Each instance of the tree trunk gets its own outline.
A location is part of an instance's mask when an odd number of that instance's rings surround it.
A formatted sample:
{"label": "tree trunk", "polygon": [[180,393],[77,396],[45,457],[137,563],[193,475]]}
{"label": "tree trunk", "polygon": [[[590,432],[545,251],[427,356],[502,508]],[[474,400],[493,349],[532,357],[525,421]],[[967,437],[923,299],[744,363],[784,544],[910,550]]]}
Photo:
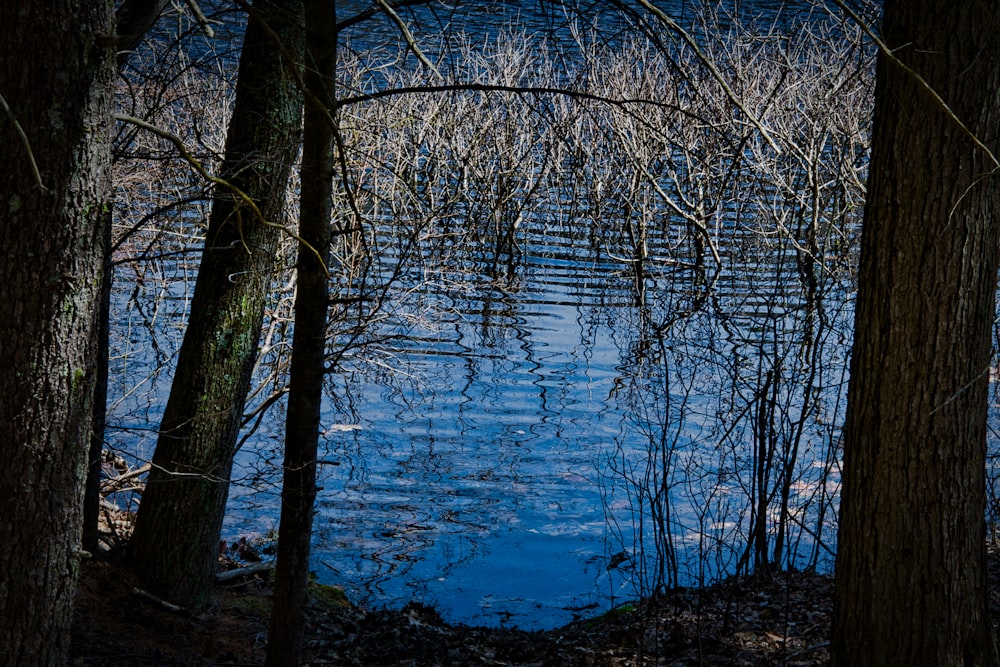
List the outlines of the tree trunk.
{"label": "tree trunk", "polygon": [[85,460],[89,438],[96,348],[95,335],[103,253],[102,222],[111,202],[110,153],[114,61],[112,4],[101,0],[49,3],[10,0],[0,4],[0,149],[5,161],[0,177],[0,363],[7,378],[0,399],[0,493],[3,505],[0,530],[0,665],[61,665],[66,663],[73,601],[80,557],[80,529]]}
{"label": "tree trunk", "polygon": [[284,471],[275,585],[266,662],[269,667],[289,666],[296,667],[301,663],[313,512],[316,493],[317,450],[325,372],[325,358],[329,291],[328,260],[330,255],[334,132],[329,114],[336,71],[336,9],[328,0],[305,0],[307,66],[305,80],[311,98],[305,109],[301,186],[297,285],[294,312],[294,334],[286,426]]}
{"label": "tree trunk", "polygon": [[139,45],[147,32],[151,28],[171,0],[125,0],[118,8],[116,15],[117,31],[118,66],[119,70],[124,69],[132,53]]}
{"label": "tree trunk", "polygon": [[[114,273],[110,248],[112,243],[112,216],[109,208],[103,222],[104,246],[109,250],[105,253],[102,271],[102,290],[99,315],[97,360],[93,406],[92,429],[88,456],[83,511],[83,529],[82,540],[83,548],[93,554],[97,554],[99,546],[100,491],[103,447],[105,440],[109,367],[110,304]],[[115,15],[116,33],[117,64],[119,72],[123,70],[132,51],[152,26],[169,0],[127,0],[118,7]]]}
{"label": "tree trunk", "polygon": [[101,287],[98,303],[97,329],[95,335],[96,344],[91,428],[86,467],[82,522],[82,548],[95,556],[99,553],[100,545],[99,530],[103,444],[105,439],[109,374],[110,309],[113,268],[111,259],[112,235],[112,213],[109,206],[100,221],[104,253],[101,272]]}
{"label": "tree trunk", "polygon": [[[855,336],[844,438],[844,462],[832,649],[835,665],[997,665],[988,607],[984,548],[986,418],[993,314],[997,274],[998,211],[997,165],[910,73],[882,54],[879,58],[872,149],[862,243]],[[1000,44],[994,4],[940,0],[886,1],[883,34],[889,49],[932,88],[976,137],[996,153],[1000,108],[995,97],[1000,83]]]}
{"label": "tree trunk", "polygon": [[189,319],[149,475],[130,544],[130,556],[136,573],[153,592],[183,606],[199,607],[210,593],[218,557],[218,547],[236,444],[258,348],[263,317],[280,231],[273,225],[283,211],[290,170],[298,151],[302,101],[284,56],[267,31],[271,30],[297,64],[302,61],[302,0],[256,0],[241,54],[234,112],[230,124],[221,176],[255,201],[268,225],[258,219],[252,209],[230,191],[217,187]]}

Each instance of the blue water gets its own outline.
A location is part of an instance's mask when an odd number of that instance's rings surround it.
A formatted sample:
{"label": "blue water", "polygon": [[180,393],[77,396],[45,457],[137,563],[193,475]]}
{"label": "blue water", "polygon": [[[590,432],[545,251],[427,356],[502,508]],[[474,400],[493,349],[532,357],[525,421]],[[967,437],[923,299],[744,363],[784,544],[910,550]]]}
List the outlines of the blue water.
{"label": "blue water", "polygon": [[[570,609],[605,603],[623,586],[623,578],[606,569],[610,546],[600,482],[601,457],[625,427],[624,416],[606,403],[618,374],[620,350],[610,342],[612,331],[606,326],[592,327],[582,320],[585,309],[565,303],[566,293],[540,293],[533,302],[516,302],[484,332],[471,321],[473,314],[456,315],[435,340],[412,344],[394,360],[397,383],[366,382],[360,374],[339,381],[353,409],[326,412],[321,491],[316,522],[316,572],[325,580],[344,585],[353,598],[384,604],[415,598],[438,605],[449,619],[475,623],[509,622],[527,627],[553,624],[573,617]],[[228,531],[258,533],[264,520],[257,509],[240,515],[241,497],[249,493],[254,504],[260,502],[253,489],[235,488]],[[280,422],[268,439],[275,449],[280,442]],[[256,453],[245,452],[250,466],[257,466]]]}
{"label": "blue water", "polygon": [[[784,565],[830,567],[833,513],[821,520],[837,490],[835,463],[851,316],[849,276],[830,288],[817,343],[822,349],[821,404],[806,417],[796,408],[807,350],[798,338],[806,318],[788,248],[761,247],[734,210],[719,227],[724,267],[710,305],[671,324],[661,348],[649,335],[648,317],[666,317],[690,307],[699,288],[690,271],[666,269],[646,281],[647,290],[639,306],[627,265],[608,257],[611,238],[594,243],[556,230],[544,215],[524,221],[525,258],[513,283],[470,278],[461,290],[430,290],[417,309],[400,290],[400,312],[392,312],[384,330],[395,335],[346,363],[330,379],[322,424],[320,481],[312,567],[322,582],[343,586],[353,600],[372,606],[397,605],[413,599],[436,605],[448,621],[550,628],[641,594],[650,583],[650,554],[660,549],[675,555],[678,584],[700,584],[735,571],[748,525],[755,398],[768,361],[780,357],[787,382],[779,393],[781,434],[799,417],[808,423],[790,506],[800,524],[791,524]],[[144,264],[139,276],[126,264],[118,273],[111,442],[118,448],[149,459],[181,335],[198,256],[171,256]],[[284,414],[280,402],[248,437],[238,456],[224,537],[263,536],[277,527]],[[534,33],[565,30],[568,19],[552,6],[532,9],[530,2],[469,3],[468,14],[418,14],[416,32],[458,22],[482,37],[514,17]],[[776,15],[802,16],[808,3],[744,2],[743,14],[768,22]],[[663,520],[672,543],[659,543],[645,489],[671,499],[671,516]],[[650,241],[652,255],[675,254],[677,227],[669,226]],[[176,248],[196,248],[199,229],[188,220]],[[396,39],[387,24],[352,41]],[[690,7],[678,1],[664,5],[687,17]],[[366,3],[338,2],[339,15]]]}

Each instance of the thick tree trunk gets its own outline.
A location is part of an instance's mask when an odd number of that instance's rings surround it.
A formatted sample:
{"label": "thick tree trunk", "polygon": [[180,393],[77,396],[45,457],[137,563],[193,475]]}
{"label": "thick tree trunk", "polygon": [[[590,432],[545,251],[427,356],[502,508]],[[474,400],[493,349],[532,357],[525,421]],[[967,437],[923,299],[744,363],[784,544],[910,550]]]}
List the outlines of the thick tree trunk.
{"label": "thick tree trunk", "polygon": [[302,0],[256,0],[243,45],[235,103],[221,176],[254,199],[268,224],[264,224],[246,204],[225,188],[217,189],[186,331],[147,484],[129,548],[134,569],[150,590],[178,604],[197,607],[205,601],[213,581],[235,447],[258,348],[264,309],[280,232],[273,224],[283,211],[290,170],[298,151],[302,102],[286,60],[264,26],[273,31],[293,59],[300,63],[303,51]]}
{"label": "thick tree trunk", "polygon": [[329,114],[336,71],[336,9],[328,0],[305,0],[307,39],[305,84],[311,95],[305,110],[301,186],[297,286],[294,310],[294,333],[287,415],[281,513],[274,594],[266,662],[269,667],[301,665],[314,503],[316,494],[317,454],[324,378],[329,289],[327,266],[330,252],[333,170],[334,131]]}
{"label": "thick tree trunk", "polygon": [[997,164],[923,88],[915,71],[995,155],[1000,111],[996,96],[1000,81],[1000,44],[994,4],[946,0],[886,1],[883,36],[893,54],[914,71],[909,73],[881,53],[878,67],[873,142],[864,225],[855,336],[844,443],[844,465],[832,649],[836,665],[997,665],[988,610],[984,546],[985,444],[992,323],[997,274],[998,210]]}
{"label": "thick tree trunk", "polygon": [[95,335],[103,253],[102,220],[110,206],[111,85],[114,69],[112,6],[103,0],[48,3],[12,0],[0,4],[0,112],[0,153],[6,160],[0,174],[0,359],[6,380],[0,399],[0,497],[0,665],[63,665],[67,657],[72,607],[80,555],[80,527],[85,457],[89,439],[95,356]]}

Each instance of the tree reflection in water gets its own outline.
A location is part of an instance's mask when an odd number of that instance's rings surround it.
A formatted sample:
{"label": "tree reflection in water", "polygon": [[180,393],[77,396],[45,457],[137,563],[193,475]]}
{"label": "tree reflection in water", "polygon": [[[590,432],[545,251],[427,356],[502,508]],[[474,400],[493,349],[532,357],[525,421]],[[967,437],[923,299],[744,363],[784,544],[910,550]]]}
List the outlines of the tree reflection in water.
{"label": "tree reflection in water", "polygon": [[[746,119],[691,50],[670,40],[620,39],[611,46],[574,33],[572,62],[536,37],[512,32],[475,47],[453,35],[449,76],[527,88],[560,85],[631,103],[610,104],[563,95],[473,91],[395,96],[343,106],[339,119],[347,171],[338,199],[326,431],[315,541],[315,570],[323,581],[345,585],[355,599],[381,605],[414,598],[439,605],[448,620],[541,627],[569,620],[580,609],[736,574],[791,568],[830,569],[835,537],[839,430],[845,397],[858,219],[861,213],[873,54],[842,26],[818,21],[766,35],[732,28],[703,44],[730,87],[767,129],[773,146]],[[194,267],[184,253],[200,233],[197,200],[120,239],[111,446],[148,459],[152,442],[141,430],[158,423]],[[289,271],[277,279],[225,529],[231,534],[264,533],[275,526],[292,283]],[[391,52],[344,50],[342,96],[428,82]],[[200,186],[174,165],[135,150],[123,167],[139,188],[197,199]],[[186,93],[164,107],[224,116],[225,96],[190,72],[172,80],[217,97],[217,104],[192,105]],[[137,220],[149,211],[123,197],[119,220]],[[210,146],[212,132],[191,138]]]}

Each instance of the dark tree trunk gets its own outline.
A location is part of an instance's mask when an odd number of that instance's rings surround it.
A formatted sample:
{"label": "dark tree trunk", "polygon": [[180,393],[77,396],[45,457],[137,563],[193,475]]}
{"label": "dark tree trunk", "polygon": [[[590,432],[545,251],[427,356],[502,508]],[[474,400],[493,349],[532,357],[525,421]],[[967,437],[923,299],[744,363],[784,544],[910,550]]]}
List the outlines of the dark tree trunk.
{"label": "dark tree trunk", "polygon": [[329,293],[328,259],[331,236],[331,218],[334,130],[328,110],[331,106],[336,65],[336,13],[334,4],[326,0],[305,0],[307,37],[305,82],[311,98],[305,108],[301,187],[297,285],[294,312],[294,335],[286,427],[283,487],[274,595],[266,663],[269,667],[288,666],[297,667],[301,662],[313,512],[316,490],[317,452],[323,390]]}
{"label": "dark tree trunk", "polygon": [[217,187],[189,319],[147,484],[138,513],[129,551],[135,571],[153,592],[181,605],[199,607],[211,591],[235,448],[258,349],[264,309],[280,232],[273,224],[282,215],[290,170],[298,151],[302,103],[287,61],[267,31],[272,30],[287,52],[299,64],[303,53],[302,0],[256,0],[241,55],[234,113],[230,122],[222,177],[248,195],[257,205],[268,225],[258,219],[253,210],[231,191]]}
{"label": "dark tree trunk", "polygon": [[6,378],[0,398],[0,599],[0,665],[65,665],[80,552],[80,531],[85,463],[90,427],[96,345],[95,338],[104,249],[102,221],[111,206],[110,151],[114,62],[112,4],[101,0],[49,3],[9,0],[0,4],[0,133],[0,155],[5,156],[0,176],[0,362]]}
{"label": "dark tree trunk", "polygon": [[984,543],[986,417],[993,313],[997,274],[998,210],[997,164],[923,88],[914,72],[935,90],[971,132],[996,153],[1000,110],[996,96],[1000,83],[1000,44],[994,4],[943,0],[889,0],[884,7],[884,41],[913,73],[879,55],[872,150],[863,235],[855,336],[844,443],[844,462],[832,649],[835,665],[854,667],[864,665],[997,665],[988,609]]}
{"label": "dark tree trunk", "polygon": [[111,260],[112,232],[112,214],[109,206],[100,221],[103,246],[105,250],[102,263],[100,296],[98,302],[98,322],[95,337],[96,343],[92,413],[92,422],[86,468],[82,526],[82,548],[93,555],[97,555],[99,551],[100,490],[101,486],[102,456],[106,426],[109,367],[110,304],[113,276],[113,268]]}
{"label": "dark tree trunk", "polygon": [[119,7],[116,14],[117,30],[118,68],[123,69],[126,65],[132,53],[141,42],[143,38],[165,8],[171,0],[125,0]]}
{"label": "dark tree trunk", "polygon": [[[102,272],[102,291],[100,301],[97,360],[93,406],[92,429],[88,456],[83,513],[83,529],[82,540],[83,548],[94,555],[99,549],[100,490],[103,446],[105,437],[109,370],[110,303],[114,271],[110,250],[105,255]],[[121,4],[116,12],[116,47],[118,51],[117,62],[119,71],[124,68],[132,51],[155,22],[169,0],[128,0]],[[109,209],[103,221],[104,246],[110,249],[112,241],[112,216]]]}

